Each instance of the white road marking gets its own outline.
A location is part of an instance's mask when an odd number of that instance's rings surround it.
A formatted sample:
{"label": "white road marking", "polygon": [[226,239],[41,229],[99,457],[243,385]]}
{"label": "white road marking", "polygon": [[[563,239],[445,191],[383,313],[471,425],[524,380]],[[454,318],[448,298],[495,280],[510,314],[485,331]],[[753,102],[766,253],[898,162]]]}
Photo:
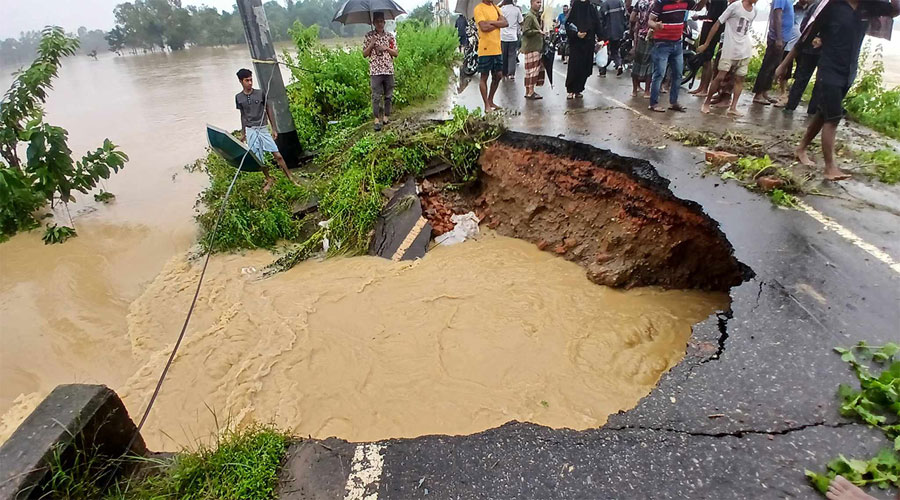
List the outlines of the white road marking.
{"label": "white road marking", "polygon": [[[383,470],[384,459],[380,451],[385,447],[375,444],[360,444],[356,448],[345,488],[346,492],[344,500],[377,500],[377,489]],[[367,496],[367,490],[372,490]]]}
{"label": "white road marking", "polygon": [[[798,201],[797,204],[800,210],[819,222],[827,229],[832,230],[852,244],[860,248],[875,258],[884,263],[893,271],[900,274],[900,264],[896,261],[888,254],[877,247],[865,241],[854,233],[837,222],[828,216],[820,212],[803,202]],[[599,90],[586,85],[585,89],[596,94],[620,107],[630,110],[636,115],[641,118],[649,121],[662,127],[658,122],[616,99],[610,97]],[[566,74],[554,69],[554,73],[562,77],[566,77]]]}
{"label": "white road marking", "polygon": [[900,274],[900,263],[894,260],[890,255],[873,245],[863,240],[854,233],[837,222],[828,216],[816,210],[804,202],[798,200],[796,204],[802,211],[822,224],[825,228],[833,231],[854,245],[860,248],[875,258],[884,263],[895,272]]}

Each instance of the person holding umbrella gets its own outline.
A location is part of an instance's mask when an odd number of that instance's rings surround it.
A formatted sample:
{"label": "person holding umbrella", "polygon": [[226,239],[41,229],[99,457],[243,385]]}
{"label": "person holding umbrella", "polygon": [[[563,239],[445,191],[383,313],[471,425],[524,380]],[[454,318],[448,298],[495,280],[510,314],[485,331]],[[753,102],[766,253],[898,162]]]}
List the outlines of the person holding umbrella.
{"label": "person holding umbrella", "polygon": [[[498,108],[493,99],[503,73],[500,29],[508,26],[508,23],[492,0],[483,0],[474,9],[474,19],[478,28],[479,37],[478,50],[478,70],[481,74],[479,87],[483,99],[485,112],[488,113]],[[493,75],[489,92],[487,83],[489,75]]]}
{"label": "person holding umbrella", "polygon": [[375,12],[372,16],[374,29],[366,34],[363,44],[363,56],[369,59],[370,69],[370,80],[372,95],[374,122],[375,131],[380,131],[383,125],[388,123],[391,112],[394,83],[394,75],[393,58],[398,57],[398,50],[393,35],[385,31],[385,18],[383,12]]}
{"label": "person holding umbrella", "polygon": [[545,76],[542,61],[544,35],[541,17],[542,0],[532,0],[529,12],[525,15],[522,27],[523,32],[522,39],[522,51],[525,57],[525,98],[535,100],[543,98],[534,91],[535,86],[543,86]]}

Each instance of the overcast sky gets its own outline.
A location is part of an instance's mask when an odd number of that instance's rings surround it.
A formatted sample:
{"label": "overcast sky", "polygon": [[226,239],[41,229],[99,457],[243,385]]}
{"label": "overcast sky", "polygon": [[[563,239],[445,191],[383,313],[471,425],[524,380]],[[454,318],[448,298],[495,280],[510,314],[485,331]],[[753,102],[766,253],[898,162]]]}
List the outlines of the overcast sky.
{"label": "overcast sky", "polygon": [[[47,25],[58,25],[71,32],[82,26],[92,29],[110,30],[114,25],[113,8],[124,0],[0,0],[0,39],[18,36],[21,31],[38,30]],[[231,11],[235,3],[234,0],[183,0],[182,5],[207,5],[218,9]],[[408,11],[426,0],[398,0],[398,3]]]}

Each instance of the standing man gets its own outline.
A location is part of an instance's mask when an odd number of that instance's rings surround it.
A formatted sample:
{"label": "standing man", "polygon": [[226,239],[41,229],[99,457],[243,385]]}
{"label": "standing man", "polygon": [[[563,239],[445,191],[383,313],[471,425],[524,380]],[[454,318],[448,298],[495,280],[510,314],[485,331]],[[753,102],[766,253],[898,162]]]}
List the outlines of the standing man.
{"label": "standing man", "polygon": [[651,92],[649,109],[656,112],[666,112],[659,104],[659,98],[662,82],[670,65],[673,77],[671,82],[669,100],[670,104],[669,109],[678,112],[686,112],[685,108],[678,103],[678,98],[683,70],[683,44],[682,40],[686,19],[690,10],[701,10],[706,4],[706,0],[700,0],[698,4],[693,0],[655,0],[651,10],[649,25],[653,32],[654,45],[651,54],[654,68],[651,86]]}
{"label": "standing man", "polygon": [[271,108],[267,103],[265,91],[253,88],[252,72],[248,69],[240,69],[236,74],[242,86],[242,91],[235,95],[236,109],[240,110],[241,120],[241,141],[245,142],[259,161],[265,180],[263,191],[268,192],[275,183],[265,162],[265,152],[271,152],[278,165],[287,178],[292,180],[284,159],[279,152],[274,140],[277,136],[277,131],[273,129],[271,135],[267,126],[267,120],[275,124]]}
{"label": "standing man", "polygon": [[392,108],[392,99],[395,82],[393,60],[398,54],[396,42],[392,34],[385,31],[385,20],[383,12],[374,12],[373,17],[374,29],[366,34],[363,44],[363,56],[369,59],[370,69],[370,84],[372,95],[374,123],[374,130],[380,131],[383,125],[388,123]]}
{"label": "standing man", "polygon": [[701,53],[715,48],[710,48],[721,26],[725,27],[724,43],[718,66],[718,74],[713,82],[701,108],[701,113],[709,114],[712,97],[719,89],[729,73],[733,73],[735,77],[732,101],[727,115],[736,118],[742,116],[737,110],[737,106],[743,87],[744,78],[747,74],[750,60],[753,54],[752,40],[749,34],[751,26],[756,17],[755,4],[757,0],[741,0],[730,4],[713,25],[705,41],[698,50]]}
{"label": "standing man", "polygon": [[631,31],[634,41],[633,53],[632,76],[633,87],[632,98],[641,95],[641,83],[644,83],[643,98],[649,98],[653,65],[651,59],[651,54],[653,43],[650,38],[649,18],[653,0],[638,0],[631,14]]}
{"label": "standing man", "polygon": [[[474,9],[474,17],[479,33],[478,56],[478,70],[481,74],[479,87],[483,99],[485,112],[489,113],[498,108],[493,99],[499,84],[503,71],[500,29],[509,26],[492,0],[483,0]],[[488,76],[491,76],[490,90],[488,91]]]}
{"label": "standing man", "polygon": [[562,63],[567,65],[568,52],[568,48],[566,34],[566,21],[569,15],[569,4],[564,4],[562,13],[557,16],[556,20],[558,27],[559,31],[559,35],[563,40],[564,48],[562,52]]}
{"label": "standing man", "polygon": [[[709,46],[713,48],[704,55],[700,85],[694,90],[688,93],[700,97],[705,97],[708,92],[709,86],[714,77],[716,72],[713,68],[713,62],[715,55],[715,49],[719,44],[721,37],[721,30],[710,41]],[[700,37],[698,39],[701,44],[708,39],[712,27],[721,16],[729,4],[728,0],[709,0],[707,7],[707,12],[702,18],[702,25]]]}
{"label": "standing man", "polygon": [[767,95],[773,84],[775,70],[784,58],[784,54],[786,42],[790,40],[794,25],[793,5],[790,0],[772,0],[767,37],[767,45],[762,64],[753,89],[754,95],[753,103],[767,105],[777,102],[777,100]]}
{"label": "standing man", "polygon": [[502,0],[500,7],[501,14],[508,24],[507,26],[500,29],[502,55],[504,76],[510,80],[514,80],[518,59],[519,37],[520,27],[524,19],[521,9],[516,5],[515,0]]}
{"label": "standing man", "polygon": [[[900,13],[900,0],[891,0],[890,5],[886,2],[862,2],[858,0],[831,0],[804,35],[804,40],[820,36],[822,43],[822,48],[814,94],[818,92],[817,113],[811,121],[795,153],[801,165],[816,166],[808,155],[807,149],[814,138],[822,132],[822,148],[825,165],[824,176],[826,180],[835,181],[847,179],[851,176],[837,167],[834,161],[836,131],[844,113],[842,102],[853,83],[857,73],[860,50],[871,21],[882,16],[897,17]],[[792,61],[802,44],[798,43],[776,70],[779,76],[787,74]]]}
{"label": "standing man", "polygon": [[468,47],[469,43],[467,31],[467,21],[464,15],[460,14],[455,22],[455,26],[457,30],[459,41],[459,48],[460,52],[464,52],[466,47]]}
{"label": "standing man", "polygon": [[530,11],[525,15],[522,27],[522,51],[525,56],[525,99],[538,100],[543,98],[534,91],[535,86],[542,86],[545,78],[543,65],[541,59],[543,51],[544,37],[543,25],[541,17],[542,0],[531,0]]}
{"label": "standing man", "polygon": [[[797,53],[797,62],[794,77],[794,81],[790,89],[785,111],[792,112],[797,108],[813,74],[818,66],[821,50],[821,39],[816,37],[807,43],[797,42],[801,45]],[[813,0],[807,8],[800,26],[801,34],[805,31],[812,16],[821,0]],[[816,99],[817,95],[813,95],[807,109],[809,115],[815,114],[816,108]]]}
{"label": "standing man", "polygon": [[[605,0],[600,7],[600,14],[606,28],[606,35],[608,38],[608,63],[613,61],[617,76],[621,76],[624,70],[621,57],[620,50],[626,28],[626,8],[623,0]],[[605,68],[602,68],[601,74],[605,74]]]}

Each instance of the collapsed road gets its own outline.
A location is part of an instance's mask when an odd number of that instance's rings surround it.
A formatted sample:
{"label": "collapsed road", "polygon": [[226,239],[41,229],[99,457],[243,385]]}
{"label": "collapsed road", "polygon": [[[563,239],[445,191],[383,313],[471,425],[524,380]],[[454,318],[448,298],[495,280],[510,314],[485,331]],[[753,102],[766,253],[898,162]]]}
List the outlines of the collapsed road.
{"label": "collapsed road", "polygon": [[[526,105],[516,84],[504,82],[498,94],[501,107],[525,110],[509,119],[512,130],[574,139],[625,156],[649,160],[679,199],[695,201],[717,223],[734,248],[735,258],[750,267],[756,276],[731,289],[731,311],[713,316],[695,326],[685,359],[663,376],[657,388],[633,409],[613,416],[603,428],[575,431],[514,422],[470,436],[432,436],[354,444],[336,439],[306,441],[292,446],[279,489],[283,498],[819,498],[804,478],[804,469],[820,470],[836,455],[869,456],[888,445],[880,432],[839,417],[836,386],[852,381],[852,374],[831,348],[865,341],[874,344],[897,340],[900,321],[900,271],[891,257],[900,251],[896,230],[900,223],[897,213],[826,197],[806,200],[807,211],[777,209],[765,198],[714,177],[699,176],[702,155],[698,151],[662,141],[664,126],[695,118],[696,110],[679,116],[650,117],[637,109],[645,103],[628,101],[626,84],[599,84],[590,80],[585,101],[566,102],[560,89],[545,92],[545,100]],[[478,86],[468,86],[457,99],[469,107],[479,106]],[[776,116],[761,125],[791,129],[800,121]],[[887,499],[897,492],[872,492]],[[859,192],[865,189],[851,184],[848,191]]]}

